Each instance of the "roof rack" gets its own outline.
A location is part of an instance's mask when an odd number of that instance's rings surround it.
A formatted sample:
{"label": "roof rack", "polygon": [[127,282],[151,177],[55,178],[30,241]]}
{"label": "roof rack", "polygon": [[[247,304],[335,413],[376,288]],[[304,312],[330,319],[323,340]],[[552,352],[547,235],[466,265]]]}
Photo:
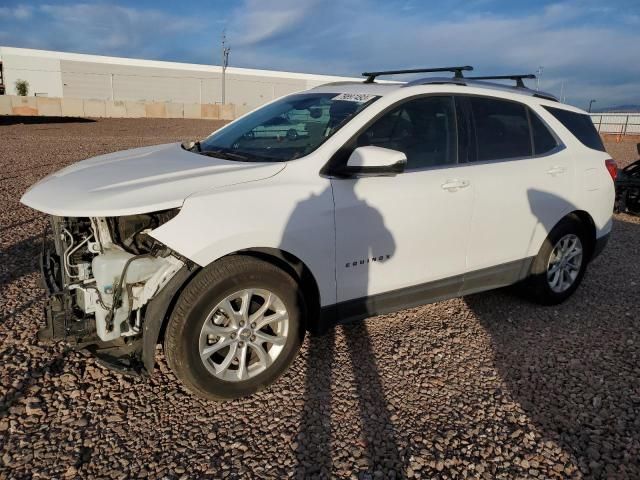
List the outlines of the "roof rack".
{"label": "roof rack", "polygon": [[513,75],[491,76],[485,76],[465,77],[472,80],[514,80],[516,83],[516,88],[528,88],[524,84],[523,79],[534,79],[537,77],[533,74],[521,74],[517,75]]}
{"label": "roof rack", "polygon": [[473,66],[459,66],[455,67],[444,67],[434,68],[414,69],[368,72],[361,73],[363,74],[361,75],[367,77],[363,83],[373,83],[376,77],[383,75],[409,74],[418,73],[441,72],[450,72],[454,73],[454,78],[464,78],[462,72],[463,71],[469,71],[473,70]]}

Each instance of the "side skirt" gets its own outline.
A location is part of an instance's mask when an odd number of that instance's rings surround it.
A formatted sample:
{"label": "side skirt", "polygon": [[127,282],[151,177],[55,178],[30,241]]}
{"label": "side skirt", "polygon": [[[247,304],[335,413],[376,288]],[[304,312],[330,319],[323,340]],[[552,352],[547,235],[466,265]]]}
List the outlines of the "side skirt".
{"label": "side skirt", "polygon": [[349,300],[321,308],[318,325],[312,330],[317,333],[321,333],[338,324],[361,320],[365,318],[385,314],[404,309],[489,290],[514,284],[528,276],[534,257],[530,257],[525,259],[506,263],[431,282],[366,297]]}

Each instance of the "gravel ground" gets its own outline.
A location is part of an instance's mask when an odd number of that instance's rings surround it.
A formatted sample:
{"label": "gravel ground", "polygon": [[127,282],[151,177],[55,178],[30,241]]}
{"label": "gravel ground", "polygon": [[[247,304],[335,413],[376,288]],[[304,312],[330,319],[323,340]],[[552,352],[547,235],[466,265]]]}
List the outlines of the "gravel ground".
{"label": "gravel ground", "polygon": [[640,478],[640,218],[616,215],[614,235],[605,253],[592,264],[580,290],[564,305],[548,308],[536,307],[502,290],[407,310],[337,329],[324,337],[308,337],[296,362],[276,385],[250,398],[222,404],[210,403],[188,395],[168,370],[160,349],[156,374],[148,381],[132,380],[100,368],[93,359],[59,345],[39,345],[34,338],[42,320],[43,295],[36,270],[37,242],[45,217],[17,203],[22,192],[39,178],[77,160],[109,151],[200,136],[216,128],[215,122],[176,120],[104,120],[88,123],[56,123],[14,124],[5,117],[0,138],[0,478],[280,478],[284,477],[385,478]]}
{"label": "gravel ground", "polygon": [[637,148],[637,144],[640,143],[640,135],[637,135],[621,137],[619,141],[616,141],[617,136],[611,135],[606,135],[604,138],[604,142],[607,150],[616,161],[620,169],[637,160],[640,157]]}

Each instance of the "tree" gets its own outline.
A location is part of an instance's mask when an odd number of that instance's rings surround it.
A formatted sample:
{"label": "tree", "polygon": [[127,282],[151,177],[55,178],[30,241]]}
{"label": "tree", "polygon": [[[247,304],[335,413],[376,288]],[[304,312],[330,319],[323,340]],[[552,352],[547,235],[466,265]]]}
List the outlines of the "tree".
{"label": "tree", "polygon": [[28,95],[29,85],[28,81],[19,79],[15,81],[15,87],[18,95],[21,96],[26,96]]}

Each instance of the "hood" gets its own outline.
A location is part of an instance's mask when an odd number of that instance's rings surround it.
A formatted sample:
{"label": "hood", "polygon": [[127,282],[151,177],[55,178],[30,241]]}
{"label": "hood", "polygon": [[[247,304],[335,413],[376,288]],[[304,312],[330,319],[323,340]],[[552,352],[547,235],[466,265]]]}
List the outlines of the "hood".
{"label": "hood", "polygon": [[259,180],[275,175],[285,167],[285,163],[254,163],[225,160],[197,154],[184,150],[179,143],[133,149],[99,156],[74,164],[44,178],[32,186],[21,198],[22,203],[39,211],[58,216],[96,217],[130,215],[180,207],[189,195],[203,190]]}

